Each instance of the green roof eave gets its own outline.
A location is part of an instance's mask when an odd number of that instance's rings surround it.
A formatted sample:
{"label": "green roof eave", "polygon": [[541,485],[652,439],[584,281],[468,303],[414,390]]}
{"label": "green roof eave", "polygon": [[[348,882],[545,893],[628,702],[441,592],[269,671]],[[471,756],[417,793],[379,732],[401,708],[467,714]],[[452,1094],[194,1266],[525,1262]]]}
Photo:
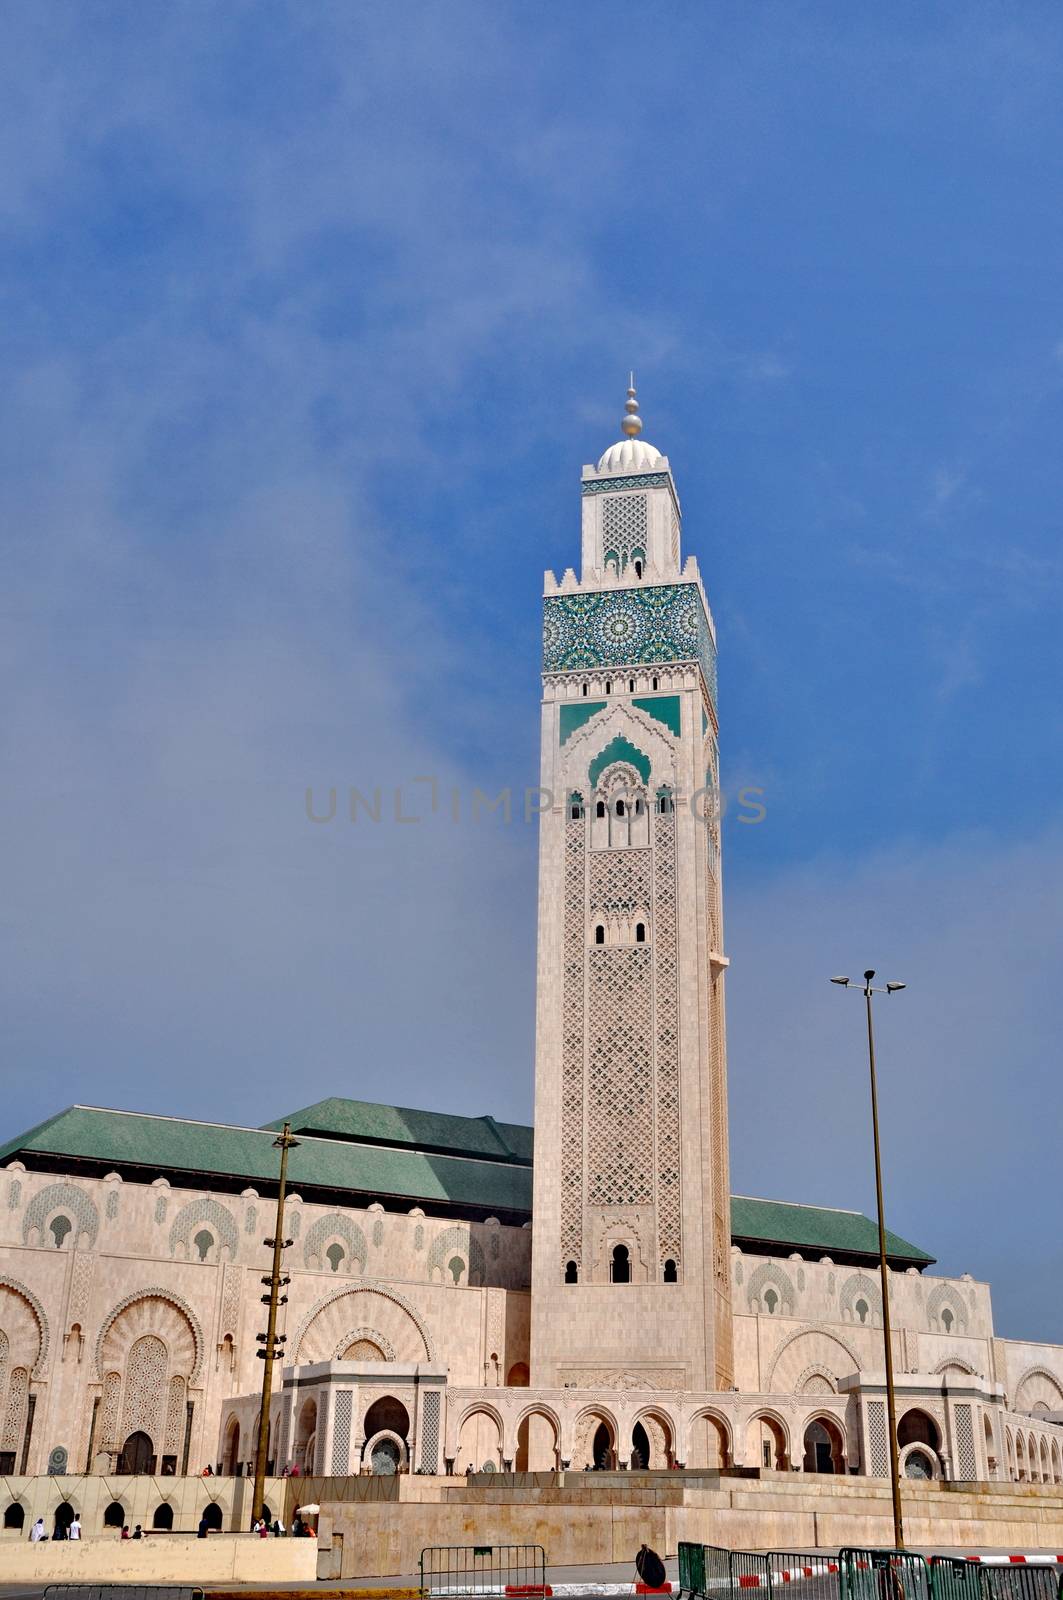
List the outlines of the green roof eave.
{"label": "green roof eave", "polygon": [[331,1097],[264,1125],[271,1130],[281,1129],[284,1121],[289,1121],[293,1132],[352,1142],[408,1148],[450,1155],[465,1155],[480,1159],[531,1164],[532,1155],[532,1129],[523,1126],[500,1123],[490,1116],[472,1117]]}
{"label": "green roof eave", "polygon": [[[732,1238],[736,1242],[748,1241],[757,1245],[777,1245],[780,1251],[807,1250],[830,1255],[857,1255],[877,1259],[879,1251],[877,1224],[861,1213],[733,1195],[731,1205]],[[934,1263],[934,1258],[901,1237],[886,1230],[887,1261],[898,1265],[922,1267]]]}
{"label": "green roof eave", "polygon": [[[111,1167],[134,1167],[155,1173],[188,1173],[199,1181],[212,1175],[270,1183],[277,1180],[278,1158],[272,1130],[250,1129],[149,1115],[75,1106],[6,1145],[0,1161],[22,1154],[90,1161]],[[531,1169],[525,1165],[442,1155],[302,1136],[289,1158],[289,1184],[294,1191],[304,1187],[371,1195],[393,1195],[407,1200],[524,1213],[531,1210]]]}

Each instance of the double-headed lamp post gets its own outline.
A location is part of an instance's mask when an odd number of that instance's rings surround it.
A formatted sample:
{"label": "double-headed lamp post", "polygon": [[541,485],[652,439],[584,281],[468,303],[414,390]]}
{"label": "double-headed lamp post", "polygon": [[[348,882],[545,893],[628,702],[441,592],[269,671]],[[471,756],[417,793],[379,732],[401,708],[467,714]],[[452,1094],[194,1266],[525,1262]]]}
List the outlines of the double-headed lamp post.
{"label": "double-headed lamp post", "polygon": [[[872,986],[876,971],[872,969],[864,972],[862,990],[866,1003],[877,1207],[887,1404],[889,1455],[892,1495],[895,1549],[904,1550],[903,1520],[899,1469],[889,1292],[877,1098],[877,1088],[872,1006],[872,994],[877,993],[893,994],[907,987],[904,983],[890,982],[880,987]],[[838,976],[831,979],[833,983],[849,989],[851,983],[850,978]]]}

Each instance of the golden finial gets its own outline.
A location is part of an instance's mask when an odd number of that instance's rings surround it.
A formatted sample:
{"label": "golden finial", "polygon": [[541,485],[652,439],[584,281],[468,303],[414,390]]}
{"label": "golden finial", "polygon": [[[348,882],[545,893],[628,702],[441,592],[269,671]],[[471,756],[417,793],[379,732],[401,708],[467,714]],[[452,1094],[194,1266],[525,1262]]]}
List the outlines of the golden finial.
{"label": "golden finial", "polygon": [[638,404],[636,396],[635,375],[632,371],[629,376],[628,397],[625,406],[625,413],[622,423],[622,431],[628,438],[636,438],[642,430],[643,425],[642,420],[638,413]]}

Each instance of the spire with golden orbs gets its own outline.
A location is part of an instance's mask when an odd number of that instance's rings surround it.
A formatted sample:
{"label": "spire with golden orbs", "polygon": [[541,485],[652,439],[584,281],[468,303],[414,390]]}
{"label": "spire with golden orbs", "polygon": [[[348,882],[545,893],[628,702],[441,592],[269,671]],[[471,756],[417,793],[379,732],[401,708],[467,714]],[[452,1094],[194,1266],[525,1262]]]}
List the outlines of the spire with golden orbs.
{"label": "spire with golden orbs", "polygon": [[629,375],[629,386],[627,392],[628,397],[625,406],[625,413],[622,423],[622,432],[628,437],[634,439],[641,433],[643,425],[642,420],[638,413],[638,404],[636,396],[635,375],[633,371]]}

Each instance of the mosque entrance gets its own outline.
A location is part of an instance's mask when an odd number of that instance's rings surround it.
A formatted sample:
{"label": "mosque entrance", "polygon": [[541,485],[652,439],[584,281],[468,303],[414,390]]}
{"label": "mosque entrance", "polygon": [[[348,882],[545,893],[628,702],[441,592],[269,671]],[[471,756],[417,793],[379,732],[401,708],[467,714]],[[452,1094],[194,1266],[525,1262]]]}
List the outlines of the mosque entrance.
{"label": "mosque entrance", "polygon": [[374,1475],[391,1476],[398,1472],[400,1463],[399,1450],[397,1443],[391,1439],[385,1438],[377,1441],[373,1448],[371,1458],[371,1470]]}
{"label": "mosque entrance", "polygon": [[650,1458],[650,1448],[648,1438],[641,1422],[635,1425],[632,1436],[631,1469],[636,1470],[644,1470],[648,1467]]}
{"label": "mosque entrance", "polygon": [[153,1473],[155,1468],[155,1453],[150,1437],[142,1431],[137,1431],[128,1436],[120,1454],[116,1470],[119,1475],[147,1475]]}

